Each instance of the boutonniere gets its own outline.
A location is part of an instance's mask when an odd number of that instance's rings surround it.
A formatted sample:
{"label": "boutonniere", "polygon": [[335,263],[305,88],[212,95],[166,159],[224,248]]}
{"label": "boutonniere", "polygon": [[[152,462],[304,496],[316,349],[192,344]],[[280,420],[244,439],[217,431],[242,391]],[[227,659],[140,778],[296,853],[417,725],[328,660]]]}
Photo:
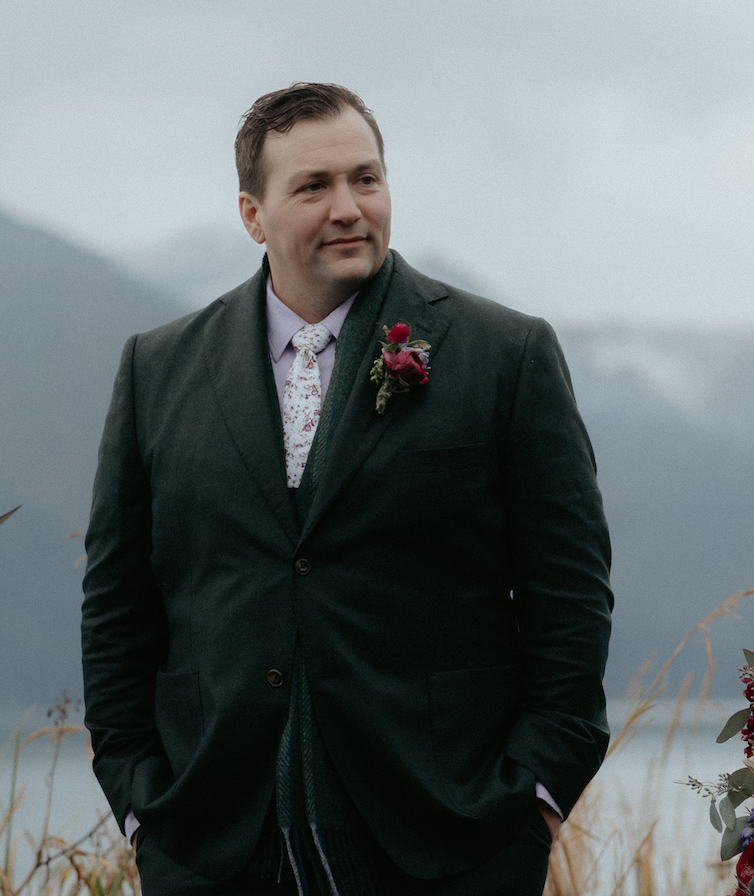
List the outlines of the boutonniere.
{"label": "boutonniere", "polygon": [[385,341],[381,341],[382,349],[380,355],[375,361],[370,373],[370,380],[380,386],[376,401],[376,411],[383,415],[389,397],[393,394],[403,392],[414,386],[427,384],[428,380],[430,344],[423,340],[411,340],[411,326],[402,320],[390,329],[383,325]]}

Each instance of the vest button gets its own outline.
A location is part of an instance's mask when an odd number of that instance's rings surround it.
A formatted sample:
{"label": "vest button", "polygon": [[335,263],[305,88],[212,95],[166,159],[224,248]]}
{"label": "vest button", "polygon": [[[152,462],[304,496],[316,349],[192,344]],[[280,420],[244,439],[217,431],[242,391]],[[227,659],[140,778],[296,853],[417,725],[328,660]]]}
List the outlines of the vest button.
{"label": "vest button", "polygon": [[310,561],[304,558],[300,558],[295,561],[294,567],[296,571],[299,575],[305,576],[310,572],[312,567]]}
{"label": "vest button", "polygon": [[283,676],[281,672],[276,669],[271,669],[267,674],[267,679],[269,684],[273,687],[278,687],[282,686],[283,682]]}

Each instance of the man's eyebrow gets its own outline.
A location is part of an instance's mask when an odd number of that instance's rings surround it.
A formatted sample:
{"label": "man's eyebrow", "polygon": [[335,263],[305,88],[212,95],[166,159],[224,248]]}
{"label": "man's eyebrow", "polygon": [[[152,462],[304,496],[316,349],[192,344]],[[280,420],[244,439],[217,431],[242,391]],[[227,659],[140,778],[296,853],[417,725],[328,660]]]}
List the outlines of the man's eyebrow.
{"label": "man's eyebrow", "polygon": [[313,181],[325,179],[328,177],[328,171],[324,169],[301,169],[291,174],[289,179],[291,183],[302,181]]}
{"label": "man's eyebrow", "polygon": [[[328,169],[308,169],[304,168],[290,175],[289,181],[292,185],[295,182],[325,180],[331,176],[332,172]],[[361,162],[349,171],[352,176],[366,171],[373,171],[376,169],[382,173],[382,164],[376,156],[375,158]]]}

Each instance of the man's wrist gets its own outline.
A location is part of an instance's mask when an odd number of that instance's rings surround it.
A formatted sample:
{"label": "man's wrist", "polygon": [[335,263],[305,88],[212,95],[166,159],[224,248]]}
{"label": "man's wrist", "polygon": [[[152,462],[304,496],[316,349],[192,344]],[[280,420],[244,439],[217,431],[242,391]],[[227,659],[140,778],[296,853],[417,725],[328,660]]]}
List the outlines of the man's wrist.
{"label": "man's wrist", "polygon": [[538,806],[544,820],[549,830],[552,840],[554,840],[563,821],[561,816],[551,808],[549,804],[542,800],[538,800]]}

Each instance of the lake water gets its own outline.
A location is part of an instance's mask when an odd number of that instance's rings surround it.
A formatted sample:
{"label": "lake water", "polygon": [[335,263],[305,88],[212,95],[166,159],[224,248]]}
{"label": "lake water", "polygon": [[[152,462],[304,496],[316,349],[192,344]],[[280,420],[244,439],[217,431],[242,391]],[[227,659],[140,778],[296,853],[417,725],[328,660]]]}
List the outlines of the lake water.
{"label": "lake water", "polygon": [[[731,772],[742,765],[742,743],[736,738],[720,746],[714,741],[725,720],[734,711],[743,707],[742,700],[734,701],[706,710],[697,734],[693,734],[691,713],[684,714],[682,727],[669,747],[664,742],[671,710],[661,706],[654,711],[652,723],[616,755],[609,758],[594,783],[600,794],[598,820],[592,820],[599,838],[609,843],[599,864],[602,889],[594,891],[596,896],[609,896],[616,870],[623,864],[627,853],[638,844],[652,823],[657,822],[657,848],[662,854],[662,866],[671,880],[677,880],[683,868],[696,880],[712,879],[707,865],[716,861],[720,839],[708,820],[708,802],[677,782],[692,776],[705,781],[716,781],[719,772]],[[87,832],[107,810],[107,804],[90,769],[85,737],[82,732],[64,741],[55,778],[51,810],[50,832],[72,840]],[[14,834],[26,829],[38,840],[47,798],[52,749],[43,739],[22,750],[17,779],[24,788],[23,801],[14,817]],[[7,811],[10,791],[12,744],[7,742],[0,755],[0,818]],[[611,726],[617,731],[626,715],[627,704],[619,700],[610,704]],[[707,893],[733,892],[731,885]],[[659,893],[674,892],[659,886]],[[19,863],[26,847],[20,846]],[[734,862],[729,864],[731,881]],[[31,723],[24,731],[35,730]],[[625,834],[623,842],[617,832]]]}
{"label": "lake water", "polygon": [[[716,737],[731,714],[745,706],[743,698],[708,707],[697,729],[692,711],[684,712],[673,740],[667,744],[668,723],[672,715],[670,707],[658,707],[651,724],[640,733],[623,750],[608,758],[594,782],[603,797],[601,810],[605,831],[627,830],[626,843],[636,848],[652,824],[656,823],[656,850],[662,857],[661,863],[666,883],[658,881],[657,892],[661,894],[681,894],[684,890],[668,882],[678,882],[684,872],[691,882],[714,880],[713,866],[719,865],[720,836],[711,825],[709,818],[709,799],[704,799],[682,784],[691,776],[702,781],[716,783],[720,774],[731,772],[743,766],[743,743],[736,737],[723,744],[716,744]],[[610,706],[611,726],[616,732],[626,715],[627,703],[619,702]],[[728,863],[727,884],[716,889],[710,886],[706,891],[709,895],[731,893],[735,861]],[[616,846],[611,859],[616,866],[625,866],[626,847]],[[606,873],[604,877],[606,883],[612,878]],[[736,814],[745,813],[742,806]]]}

